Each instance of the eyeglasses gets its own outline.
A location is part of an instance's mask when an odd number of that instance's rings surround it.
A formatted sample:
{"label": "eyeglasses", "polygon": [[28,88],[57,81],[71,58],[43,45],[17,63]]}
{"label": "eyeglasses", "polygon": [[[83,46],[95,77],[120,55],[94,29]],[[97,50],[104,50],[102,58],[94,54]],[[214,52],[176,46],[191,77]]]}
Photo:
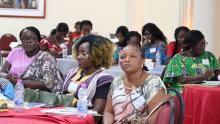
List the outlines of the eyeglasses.
{"label": "eyeglasses", "polygon": [[24,42],[31,41],[37,41],[39,39],[35,36],[31,36],[33,37],[21,37],[21,39],[20,40]]}
{"label": "eyeglasses", "polygon": [[202,47],[205,46],[205,48],[208,44],[208,42],[203,42],[205,43],[201,43],[199,44],[201,48]]}

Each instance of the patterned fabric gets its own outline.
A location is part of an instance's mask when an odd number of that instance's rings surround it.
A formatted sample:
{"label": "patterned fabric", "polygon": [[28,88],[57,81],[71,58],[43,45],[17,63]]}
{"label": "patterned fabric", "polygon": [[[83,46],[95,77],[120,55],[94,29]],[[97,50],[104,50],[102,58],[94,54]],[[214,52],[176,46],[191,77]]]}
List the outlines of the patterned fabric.
{"label": "patterned fabric", "polygon": [[156,44],[148,44],[142,47],[144,47],[144,52],[145,58],[150,59],[156,59],[156,53],[158,49],[160,52],[160,56],[162,64],[165,64],[167,60],[166,54],[167,52],[167,46],[166,48],[167,44],[163,41],[159,41],[161,42],[157,42]]}
{"label": "patterned fabric", "polygon": [[124,121],[126,119],[130,120],[129,119],[136,114],[141,114],[144,112],[147,114],[145,109],[149,102],[158,92],[161,88],[164,88],[166,90],[165,86],[159,77],[153,75],[149,75],[146,79],[143,85],[137,88],[130,93],[129,94],[125,94],[125,87],[123,81],[124,76],[123,74],[116,77],[111,85],[109,93],[111,95],[112,99],[112,103],[115,116],[115,119],[116,123]]}
{"label": "patterned fabric", "polygon": [[[53,41],[55,40],[56,41],[55,37],[49,37],[51,38],[46,38],[41,40],[40,42],[40,46],[44,48],[45,46],[47,51],[48,49],[48,52],[52,52],[50,53],[55,52],[58,54],[62,54],[62,47],[59,45],[54,44]],[[62,41],[64,42],[66,47],[68,48],[72,47],[72,43],[70,42],[66,42]]]}
{"label": "patterned fabric", "polygon": [[40,46],[42,47],[46,47],[49,52],[56,52],[57,54],[61,54],[62,52],[62,50],[60,46],[52,43],[53,42],[49,39],[44,39],[40,41]]}
{"label": "patterned fabric", "polygon": [[12,100],[14,99],[14,88],[11,82],[8,80],[4,78],[0,78],[0,93],[1,93],[8,98]]}
{"label": "patterned fabric", "polygon": [[4,78],[0,78],[0,93],[1,93],[8,98],[12,100],[13,100],[14,96],[14,89],[12,83],[8,80]]}
{"label": "patterned fabric", "polygon": [[4,78],[0,78],[0,90],[4,90],[8,83],[10,83],[10,81],[8,81],[8,80]]}
{"label": "patterned fabric", "polygon": [[44,85],[53,92],[60,92],[62,88],[62,86],[63,80],[57,67],[56,61],[54,57],[52,56],[47,52],[39,51],[34,60],[33,61],[23,73],[21,76],[22,79],[33,80],[41,81],[44,82]]}
{"label": "patterned fabric", "polygon": [[73,77],[75,77],[78,71],[82,70],[78,68],[74,68],[70,70],[65,79],[62,91],[62,93],[68,92],[68,89],[70,92],[70,88],[74,88],[70,85],[73,84],[77,86],[73,89],[71,89],[71,93],[73,93],[76,98],[78,96],[78,92],[81,87],[81,85],[78,85],[83,83],[86,84],[88,91],[88,99],[90,103],[90,107],[94,106],[92,104],[92,102],[97,88],[110,83],[112,82],[113,78],[112,76],[106,73],[101,70],[99,70],[95,72],[87,79],[81,82],[72,82]]}
{"label": "patterned fabric", "polygon": [[171,83],[171,86],[179,90],[181,90],[181,88],[179,85],[178,81],[177,81],[180,76],[193,76],[197,75],[202,74],[209,69],[215,70],[220,69],[219,63],[218,62],[214,55],[210,52],[207,52],[207,50],[204,54],[199,57],[193,57],[195,58],[190,57],[186,57],[179,54],[177,54],[172,58],[167,66],[164,76],[163,81],[166,83]]}

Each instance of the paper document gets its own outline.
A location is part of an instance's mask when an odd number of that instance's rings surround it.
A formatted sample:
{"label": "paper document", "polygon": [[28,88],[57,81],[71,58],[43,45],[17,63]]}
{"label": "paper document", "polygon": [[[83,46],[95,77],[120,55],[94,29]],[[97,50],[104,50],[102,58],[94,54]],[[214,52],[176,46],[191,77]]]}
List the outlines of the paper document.
{"label": "paper document", "polygon": [[1,93],[0,94],[0,100],[8,100],[8,98]]}
{"label": "paper document", "polygon": [[[55,109],[57,108],[52,109],[48,109],[40,110],[41,112],[46,113],[54,114],[69,115],[77,115],[77,109],[72,107],[65,107],[67,108]],[[97,112],[92,110],[88,110],[88,114],[95,115],[97,115]]]}
{"label": "paper document", "polygon": [[204,85],[215,86],[220,86],[220,81],[203,81],[205,82]]}

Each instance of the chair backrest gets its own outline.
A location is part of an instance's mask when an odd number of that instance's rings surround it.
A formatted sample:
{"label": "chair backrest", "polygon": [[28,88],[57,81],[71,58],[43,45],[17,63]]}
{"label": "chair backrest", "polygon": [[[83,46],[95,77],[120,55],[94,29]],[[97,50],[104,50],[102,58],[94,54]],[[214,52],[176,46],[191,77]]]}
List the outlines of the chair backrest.
{"label": "chair backrest", "polygon": [[176,112],[175,108],[175,104],[173,99],[172,98],[170,99],[160,107],[156,120],[156,124],[174,124],[175,118],[175,112]]}
{"label": "chair backrest", "polygon": [[1,50],[5,50],[10,51],[11,50],[10,46],[9,46],[11,42],[17,42],[17,40],[15,36],[11,34],[5,34],[1,37],[0,42],[0,48]]}
{"label": "chair backrest", "polygon": [[184,115],[184,104],[182,94],[180,92],[173,88],[167,88],[167,90],[168,94],[169,94],[171,95],[173,100],[174,100],[175,106],[175,111],[176,109],[175,116],[175,124],[182,124],[183,119]]}

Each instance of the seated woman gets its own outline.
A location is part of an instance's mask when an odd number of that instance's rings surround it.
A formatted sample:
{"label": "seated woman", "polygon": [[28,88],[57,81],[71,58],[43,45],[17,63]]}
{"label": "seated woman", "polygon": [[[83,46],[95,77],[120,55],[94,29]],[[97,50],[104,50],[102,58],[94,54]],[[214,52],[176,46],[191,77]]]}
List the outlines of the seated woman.
{"label": "seated woman", "polygon": [[74,27],[75,31],[74,32],[70,32],[70,34],[69,38],[72,43],[73,41],[74,40],[77,38],[78,38],[82,36],[82,33],[80,29],[80,23],[82,22],[78,21],[74,24]]}
{"label": "seated woman", "polygon": [[181,26],[177,28],[176,27],[174,35],[175,39],[175,41],[171,42],[167,45],[167,57],[169,61],[176,53],[177,53],[181,52],[183,49],[183,43],[186,33],[190,31],[187,27],[183,26]]}
{"label": "seated woman", "polygon": [[127,43],[128,44],[136,44],[141,46],[141,35],[136,31],[132,31],[128,32],[125,38],[125,40]]}
{"label": "seated woman", "polygon": [[97,111],[101,114],[103,113],[109,88],[111,83],[113,79],[113,77],[103,71],[102,68],[108,68],[111,64],[112,53],[113,49],[113,45],[111,41],[101,36],[92,35],[88,35],[83,37],[75,44],[74,49],[74,54],[79,66],[79,68],[74,68],[69,71],[65,80],[62,92],[65,93],[70,93],[74,94],[75,97],[78,98],[78,92],[81,87],[81,84],[85,83],[88,89],[88,99],[90,103],[90,107]]}
{"label": "seated woman", "polygon": [[56,28],[56,30],[53,29],[50,36],[40,41],[40,46],[41,50],[50,52],[54,57],[62,57],[62,55],[64,51],[64,50],[68,50],[68,54],[71,54],[72,43],[68,42],[67,43],[64,39],[69,31],[69,28],[67,24],[65,23],[59,23]]}
{"label": "seated woman", "polygon": [[179,90],[181,90],[180,84],[192,83],[200,83],[205,80],[217,80],[217,76],[220,74],[220,67],[216,58],[211,52],[205,51],[206,43],[204,36],[200,31],[196,30],[191,31],[186,34],[183,45],[185,50],[186,51],[177,54],[172,58],[167,66],[163,80],[165,83],[169,83],[171,87],[173,87]]}
{"label": "seated woman", "polygon": [[[144,114],[148,115],[151,111],[162,99],[166,98],[166,90],[165,86],[159,77],[152,75],[148,74],[143,68],[144,63],[145,59],[144,57],[144,53],[142,49],[139,45],[127,45],[120,54],[120,65],[125,74],[115,77],[110,88],[109,94],[108,94],[106,107],[104,113],[104,124],[123,123],[126,121],[131,121],[132,116],[139,115],[144,115]],[[152,117],[147,121],[154,123],[157,113],[156,111]]]}
{"label": "seated woman", "polygon": [[156,61],[156,54],[158,50],[160,54],[161,64],[167,64],[167,59],[166,55],[167,49],[167,43],[166,38],[163,33],[155,24],[151,23],[148,23],[144,25],[142,29],[142,34],[144,38],[143,45],[144,50],[144,54],[145,58],[150,59],[154,62]]}
{"label": "seated woman", "polygon": [[82,33],[81,37],[82,36],[85,36],[91,34],[93,26],[92,22],[89,20],[83,20],[80,24],[80,30]]}
{"label": "seated woman", "polygon": [[113,55],[112,64],[118,64],[119,58],[119,53],[127,44],[127,43],[125,39],[126,36],[128,32],[128,28],[125,26],[119,26],[116,31],[116,37],[117,37],[119,41],[115,43],[116,47],[116,48]]}
{"label": "seated woman", "polygon": [[9,73],[4,77],[11,81],[15,86],[17,79],[22,79],[25,87],[28,88],[45,90],[55,92],[60,92],[62,88],[62,83],[63,81],[58,70],[56,66],[56,61],[53,56],[52,56],[47,52],[40,51],[39,46],[40,39],[41,39],[39,30],[36,28],[31,26],[23,29],[21,31],[19,35],[22,44],[22,48],[15,48],[11,51],[6,59],[6,62],[5,62],[1,71],[2,72]]}

